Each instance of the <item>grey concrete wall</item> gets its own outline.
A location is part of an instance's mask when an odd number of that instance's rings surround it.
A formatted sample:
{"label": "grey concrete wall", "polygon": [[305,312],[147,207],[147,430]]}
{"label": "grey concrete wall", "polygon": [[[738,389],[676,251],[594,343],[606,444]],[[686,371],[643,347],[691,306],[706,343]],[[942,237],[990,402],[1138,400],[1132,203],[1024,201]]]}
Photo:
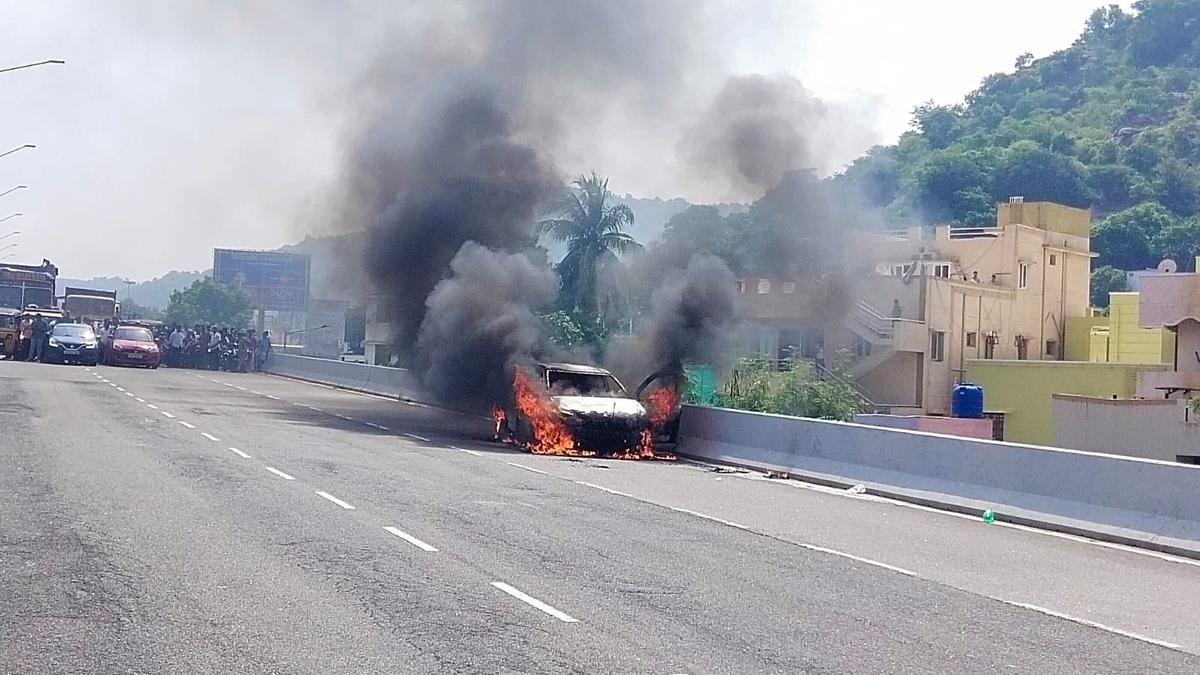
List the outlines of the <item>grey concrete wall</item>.
{"label": "grey concrete wall", "polygon": [[1060,394],[1053,397],[1054,445],[1066,448],[1174,462],[1181,455],[1200,456],[1200,423],[1188,408],[1190,401],[1185,399],[1108,399]]}
{"label": "grey concrete wall", "polygon": [[1150,533],[1160,546],[1200,551],[1200,467],[1068,450],[964,438],[836,422],[688,406],[682,415],[680,453],[698,458],[784,472],[835,477],[852,482],[893,487],[936,500],[949,496],[1022,514],[1039,514],[1060,529],[1098,532],[1097,525],[1116,535]]}
{"label": "grey concrete wall", "polygon": [[426,402],[432,400],[421,388],[415,375],[408,370],[294,355],[274,352],[267,363],[266,371],[274,374],[336,385],[352,389],[410,400]]}

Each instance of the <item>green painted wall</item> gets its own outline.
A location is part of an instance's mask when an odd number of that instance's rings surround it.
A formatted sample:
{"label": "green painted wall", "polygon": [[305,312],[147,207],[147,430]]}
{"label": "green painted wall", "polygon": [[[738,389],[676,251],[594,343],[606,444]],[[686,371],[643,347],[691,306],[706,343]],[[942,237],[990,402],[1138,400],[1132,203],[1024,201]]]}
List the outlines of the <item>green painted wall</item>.
{"label": "green painted wall", "polygon": [[1115,395],[1119,398],[1132,398],[1136,391],[1136,375],[1139,370],[1168,370],[1166,365],[1152,365],[1066,361],[967,360],[966,380],[977,384],[984,389],[984,409],[989,412],[1004,412],[1004,441],[1049,445],[1053,442],[1052,395],[1056,393],[1073,394],[1110,398]]}

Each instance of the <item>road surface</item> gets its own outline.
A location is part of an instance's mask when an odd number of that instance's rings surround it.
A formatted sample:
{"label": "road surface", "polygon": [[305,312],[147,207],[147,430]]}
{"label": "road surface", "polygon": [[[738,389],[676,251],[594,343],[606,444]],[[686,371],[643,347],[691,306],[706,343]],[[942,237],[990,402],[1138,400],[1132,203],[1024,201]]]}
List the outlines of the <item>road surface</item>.
{"label": "road surface", "polygon": [[487,420],[265,375],[0,363],[0,673],[931,673],[1197,673],[1200,664],[1200,565],[1189,561],[923,509],[859,495],[695,464],[576,460],[525,455],[490,443]]}

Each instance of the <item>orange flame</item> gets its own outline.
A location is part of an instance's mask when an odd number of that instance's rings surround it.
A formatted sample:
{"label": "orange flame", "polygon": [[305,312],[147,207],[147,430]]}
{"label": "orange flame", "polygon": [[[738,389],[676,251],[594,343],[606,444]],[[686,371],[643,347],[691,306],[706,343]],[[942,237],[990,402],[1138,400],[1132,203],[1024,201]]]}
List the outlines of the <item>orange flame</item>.
{"label": "orange flame", "polygon": [[680,398],[677,392],[672,387],[661,387],[649,392],[646,396],[645,405],[650,416],[651,427],[655,429],[661,429],[674,415],[678,407]]}
{"label": "orange flame", "polygon": [[533,438],[525,442],[526,447],[534,454],[580,456],[591,457],[596,453],[578,448],[574,439],[551,399],[537,388],[531,378],[521,369],[517,368],[514,374],[513,392],[516,406],[522,417],[529,422]]}

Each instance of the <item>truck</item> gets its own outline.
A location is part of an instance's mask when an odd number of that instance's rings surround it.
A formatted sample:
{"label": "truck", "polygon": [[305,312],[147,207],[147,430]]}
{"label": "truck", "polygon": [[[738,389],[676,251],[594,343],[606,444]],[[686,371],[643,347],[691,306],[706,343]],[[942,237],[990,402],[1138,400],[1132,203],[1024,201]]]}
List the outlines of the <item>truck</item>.
{"label": "truck", "polygon": [[70,316],[73,321],[84,323],[89,323],[111,319],[118,315],[119,309],[116,291],[110,291],[72,287],[66,287],[62,296],[61,307],[64,313]]}

